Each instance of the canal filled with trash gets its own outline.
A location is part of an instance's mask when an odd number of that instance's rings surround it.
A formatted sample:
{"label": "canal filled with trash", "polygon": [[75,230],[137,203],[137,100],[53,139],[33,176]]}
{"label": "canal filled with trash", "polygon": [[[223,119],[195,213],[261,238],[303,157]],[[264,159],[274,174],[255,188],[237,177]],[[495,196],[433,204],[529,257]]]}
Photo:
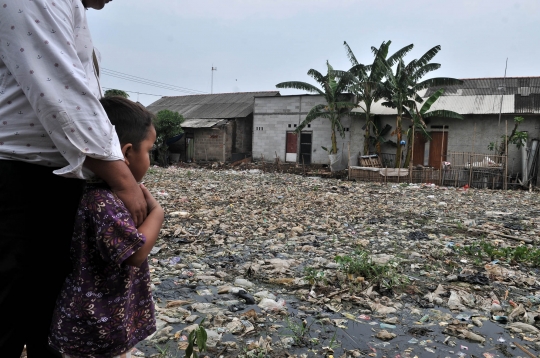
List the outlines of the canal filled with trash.
{"label": "canal filled with trash", "polygon": [[149,261],[151,267],[158,331],[137,346],[134,356],[183,357],[190,333],[201,324],[207,332],[207,350],[199,356],[219,357],[537,357],[540,351],[540,285],[538,281],[540,251],[537,245],[540,221],[539,193],[535,191],[497,191],[422,185],[363,183],[250,170],[209,170],[170,167],[150,169],[144,182],[166,211],[166,221]]}

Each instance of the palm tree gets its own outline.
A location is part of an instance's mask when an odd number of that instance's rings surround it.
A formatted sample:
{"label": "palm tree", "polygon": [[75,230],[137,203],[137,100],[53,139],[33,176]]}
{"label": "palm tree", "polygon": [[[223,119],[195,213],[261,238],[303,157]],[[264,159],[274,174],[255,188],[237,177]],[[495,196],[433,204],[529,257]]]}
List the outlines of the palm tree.
{"label": "palm tree", "polygon": [[276,85],[277,88],[288,88],[304,90],[311,93],[323,95],[327,103],[314,106],[309,112],[304,120],[299,125],[295,131],[299,133],[310,123],[318,118],[325,118],[329,120],[331,124],[331,148],[328,154],[338,154],[336,130],[340,132],[341,137],[345,136],[344,128],[341,122],[341,118],[350,112],[350,110],[356,106],[349,101],[344,93],[348,87],[352,79],[351,74],[344,74],[342,77],[337,75],[344,71],[337,71],[327,62],[327,73],[324,77],[318,70],[310,69],[307,74],[314,78],[320,85],[322,89],[305,82],[295,81],[283,82]]}
{"label": "palm tree", "polygon": [[[349,59],[353,67],[347,71],[354,76],[353,81],[349,87],[349,91],[356,96],[356,104],[363,110],[366,122],[365,128],[363,153],[366,155],[370,153],[370,144],[371,130],[378,131],[372,120],[371,106],[375,102],[380,99],[382,84],[386,71],[385,65],[392,67],[396,61],[404,56],[413,48],[412,44],[404,47],[391,56],[387,58],[391,41],[387,41],[382,43],[378,49],[374,47],[370,48],[375,56],[372,65],[364,65],[359,63],[346,41],[344,44]],[[380,137],[380,133],[374,133],[376,137]]]}
{"label": "palm tree", "polygon": [[382,98],[386,99],[382,104],[386,106],[397,110],[396,127],[395,133],[397,138],[396,159],[396,167],[401,167],[401,144],[403,131],[402,130],[402,119],[404,111],[408,108],[416,108],[415,102],[419,103],[423,103],[423,99],[417,92],[430,87],[441,87],[460,84],[463,82],[457,79],[444,77],[428,79],[420,82],[421,78],[430,72],[440,68],[441,64],[429,62],[440,50],[442,46],[438,45],[429,50],[422,57],[413,60],[406,65],[401,57],[398,60],[395,72],[393,72],[389,63],[386,64],[386,80],[383,85],[383,91]]}
{"label": "palm tree", "polygon": [[427,98],[420,109],[418,109],[418,102],[414,101],[414,107],[410,108],[405,108],[404,112],[407,117],[411,119],[412,125],[408,132],[407,149],[407,154],[404,166],[408,167],[410,162],[413,149],[412,143],[415,129],[419,129],[426,139],[431,139],[429,134],[426,130],[427,126],[424,120],[431,117],[437,117],[459,119],[463,119],[463,116],[459,113],[447,110],[439,110],[429,111],[431,107],[444,92],[444,89],[440,89]]}

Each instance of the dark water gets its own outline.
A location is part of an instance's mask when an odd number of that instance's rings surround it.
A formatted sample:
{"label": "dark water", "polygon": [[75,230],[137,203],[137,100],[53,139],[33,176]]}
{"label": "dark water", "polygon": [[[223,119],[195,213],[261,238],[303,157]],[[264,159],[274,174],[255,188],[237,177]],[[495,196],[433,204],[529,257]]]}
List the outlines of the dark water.
{"label": "dark water", "polygon": [[[236,305],[233,309],[235,318],[245,312],[254,309],[266,321],[255,323],[255,333],[240,337],[224,332],[221,342],[237,341],[238,350],[224,350],[221,346],[206,354],[211,357],[216,357],[220,354],[225,357],[234,357],[247,351],[247,345],[252,341],[258,341],[259,337],[272,337],[273,352],[260,356],[272,357],[283,357],[287,354],[306,354],[310,357],[323,357],[329,354],[338,357],[350,350],[360,351],[364,356],[389,357],[528,357],[524,352],[511,344],[516,341],[534,354],[538,353],[533,348],[533,343],[522,340],[517,334],[512,334],[500,324],[490,321],[483,321],[483,327],[475,327],[470,330],[485,337],[486,341],[484,345],[444,334],[445,327],[439,325],[444,314],[451,314],[454,320],[458,313],[454,313],[445,308],[423,309],[422,314],[430,316],[426,322],[420,323],[420,316],[397,312],[396,316],[400,319],[395,328],[386,330],[398,336],[387,342],[382,341],[374,336],[381,330],[381,319],[370,315],[368,320],[359,318],[357,305],[339,313],[333,312],[323,307],[312,307],[313,311],[302,311],[297,308],[306,305],[294,297],[279,296],[287,301],[288,315],[266,314],[256,305]],[[211,302],[233,300],[239,299],[232,295],[218,295],[215,287],[208,286],[188,287],[174,284],[173,280],[168,279],[163,281],[154,295],[164,303],[168,300],[188,299],[199,302]],[[170,357],[184,357],[184,351],[177,351],[177,341],[169,341]],[[143,342],[136,347],[147,354],[159,352],[157,347],[147,345]],[[210,290],[213,295],[201,296],[196,293],[204,288]],[[173,334],[188,324],[173,324]],[[342,312],[350,312],[356,320],[344,316]],[[205,314],[193,313],[202,316],[194,323],[200,323]],[[333,349],[332,353],[322,347],[329,347]],[[279,341],[287,343],[280,347]],[[447,316],[444,321],[450,323]],[[462,323],[471,323],[470,319]],[[167,344],[160,344],[162,348]],[[409,308],[402,311],[408,312]]]}

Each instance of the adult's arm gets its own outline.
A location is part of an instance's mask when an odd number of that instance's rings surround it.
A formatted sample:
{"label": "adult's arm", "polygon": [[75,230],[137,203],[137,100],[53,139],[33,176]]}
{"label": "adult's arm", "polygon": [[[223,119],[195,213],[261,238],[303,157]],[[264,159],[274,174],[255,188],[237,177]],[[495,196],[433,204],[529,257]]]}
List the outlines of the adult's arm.
{"label": "adult's arm", "polygon": [[[44,129],[43,136],[48,135],[54,144],[53,150],[57,150],[68,164],[54,173],[59,175],[84,179],[91,174],[83,172],[83,165],[87,157],[108,161],[123,160],[120,145],[115,131],[99,101],[100,91],[97,81],[93,80],[93,46],[87,26],[84,8],[79,0],[69,1],[34,1],[4,0],[0,5],[0,59],[8,70],[1,74],[0,88],[9,85],[11,98],[4,98],[2,103],[12,103],[12,106],[27,101]],[[39,150],[51,150],[51,147],[43,148]]]}
{"label": "adult's arm", "polygon": [[87,27],[84,9],[79,0],[50,2],[34,1],[4,0],[0,8],[0,59],[9,71],[1,74],[0,86],[8,84],[19,89],[9,94],[17,101],[25,99],[31,106],[37,118],[45,129],[43,136],[48,135],[54,144],[54,148],[66,159],[68,165],[54,172],[59,175],[84,179],[92,174],[84,171],[84,166],[107,182],[124,202],[138,225],[142,222],[147,213],[143,195],[125,164],[116,133],[98,99],[100,88],[86,76],[93,73],[93,47]]}

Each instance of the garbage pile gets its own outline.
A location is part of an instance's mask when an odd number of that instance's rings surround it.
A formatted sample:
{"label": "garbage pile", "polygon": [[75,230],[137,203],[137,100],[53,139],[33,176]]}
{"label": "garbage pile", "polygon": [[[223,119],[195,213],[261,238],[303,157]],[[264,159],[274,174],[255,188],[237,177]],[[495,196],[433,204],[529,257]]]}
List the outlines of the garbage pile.
{"label": "garbage pile", "polygon": [[266,173],[256,169],[213,170],[170,167],[166,169],[153,167],[145,178],[145,184],[161,203],[166,213],[165,223],[158,241],[149,257],[159,330],[135,348],[134,356],[157,357],[183,357],[190,344],[190,333],[204,327],[206,334],[206,351],[198,354],[202,357],[535,357],[540,354],[540,249],[537,245],[540,228],[539,193],[524,191],[495,191],[422,185],[361,183],[288,174]]}

